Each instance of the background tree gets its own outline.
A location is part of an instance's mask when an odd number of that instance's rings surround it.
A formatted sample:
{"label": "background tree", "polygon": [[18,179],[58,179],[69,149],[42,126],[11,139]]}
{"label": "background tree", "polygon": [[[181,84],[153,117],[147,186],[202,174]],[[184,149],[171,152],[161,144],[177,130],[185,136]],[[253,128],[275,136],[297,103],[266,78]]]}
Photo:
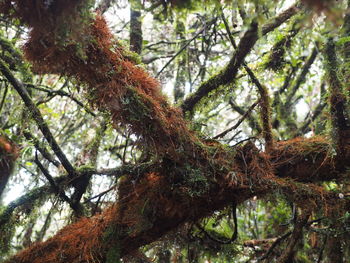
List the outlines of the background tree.
{"label": "background tree", "polygon": [[[283,1],[190,1],[109,1],[59,0],[17,1],[1,0],[0,5],[0,73],[0,122],[2,134],[0,138],[0,259],[4,262],[149,262],[345,262],[349,255],[349,195],[348,191],[349,129],[348,48],[350,24],[347,1],[306,1],[291,3]],[[17,157],[17,165],[10,179],[10,172]]]}

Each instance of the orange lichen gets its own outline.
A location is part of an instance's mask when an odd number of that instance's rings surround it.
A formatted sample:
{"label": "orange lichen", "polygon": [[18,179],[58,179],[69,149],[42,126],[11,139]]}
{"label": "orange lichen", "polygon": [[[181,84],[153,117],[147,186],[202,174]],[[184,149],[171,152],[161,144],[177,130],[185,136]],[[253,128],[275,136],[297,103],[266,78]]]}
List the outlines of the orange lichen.
{"label": "orange lichen", "polygon": [[[277,173],[281,174],[284,177],[289,177],[294,178],[293,174],[298,175],[298,180],[300,181],[311,182],[321,180],[328,180],[335,177],[337,172],[335,170],[331,173],[329,172],[329,168],[335,165],[331,149],[331,144],[323,137],[313,137],[308,139],[304,138],[297,138],[295,139],[277,143],[275,149],[271,153],[271,161],[275,167],[279,167]],[[348,154],[350,153],[348,148]],[[311,161],[312,165],[309,165]]]}
{"label": "orange lichen", "polygon": [[[99,262],[103,257],[100,250],[107,249],[106,244],[104,241],[104,233],[114,219],[117,208],[114,206],[106,210],[102,213],[91,218],[83,218],[73,224],[67,226],[58,232],[56,236],[42,243],[36,243],[24,250],[19,254],[7,262],[37,263],[71,262]],[[43,246],[45,246],[45,250],[41,250]]]}
{"label": "orange lichen", "polygon": [[84,84],[93,104],[101,110],[109,111],[115,125],[126,125],[136,134],[144,138],[144,142],[151,143],[152,149],[156,149],[158,153],[166,153],[175,156],[177,148],[194,146],[192,142],[197,140],[189,130],[179,110],[171,107],[160,91],[159,83],[141,68],[135,65],[123,56],[123,48],[112,44],[113,38],[103,18],[98,14],[92,24],[81,28],[82,41],[78,42],[70,41],[65,45],[60,44],[56,39],[55,31],[43,32],[43,28],[34,27],[30,33],[29,41],[24,46],[26,58],[32,62],[34,70],[40,73],[59,73],[74,77]]}
{"label": "orange lichen", "polygon": [[[186,190],[191,190],[186,183],[181,181],[176,184],[171,178],[171,174],[175,173],[174,178],[181,178],[182,173],[189,173],[185,168],[173,163],[159,165],[141,174],[137,173],[135,181],[126,179],[120,184],[118,204],[99,215],[88,219],[84,219],[66,227],[48,241],[34,245],[16,256],[6,263],[56,263],[65,262],[78,263],[103,261],[108,249],[119,249],[122,256],[131,252],[140,246],[155,240],[170,230],[189,220],[197,220],[207,215],[213,211],[224,207],[234,200],[239,203],[255,195],[261,196],[276,191],[283,194],[301,207],[307,204],[309,208],[319,209],[320,204],[327,211],[331,206],[332,194],[325,191],[322,187],[311,184],[305,184],[292,180],[293,177],[299,180],[314,180],[307,172],[322,164],[320,171],[321,176],[332,173],[333,169],[332,162],[324,159],[327,154],[327,142],[323,139],[318,137],[310,139],[296,139],[290,142],[279,142],[269,156],[259,152],[255,146],[250,143],[237,150],[236,154],[229,153],[218,147],[216,152],[207,151],[207,159],[198,160],[197,166],[204,166],[203,173],[214,176],[208,178],[209,189],[201,194],[192,196],[188,194]],[[305,156],[311,157],[315,153],[315,165],[304,160]],[[287,173],[290,178],[282,178]],[[111,239],[106,242],[106,235]],[[211,165],[205,166],[210,160]],[[306,163],[311,167],[306,169]],[[115,233],[109,236],[108,232]],[[291,170],[290,165],[295,166]]]}
{"label": "orange lichen", "polygon": [[8,139],[2,136],[0,136],[0,197],[7,183],[12,171],[14,164],[15,160],[18,158],[19,154],[19,148],[12,142]]}
{"label": "orange lichen", "polygon": [[7,155],[8,157],[9,158],[13,160],[17,159],[19,154],[19,150],[18,146],[17,146],[13,143],[9,141],[9,140],[2,136],[0,136],[0,153],[3,155]]}

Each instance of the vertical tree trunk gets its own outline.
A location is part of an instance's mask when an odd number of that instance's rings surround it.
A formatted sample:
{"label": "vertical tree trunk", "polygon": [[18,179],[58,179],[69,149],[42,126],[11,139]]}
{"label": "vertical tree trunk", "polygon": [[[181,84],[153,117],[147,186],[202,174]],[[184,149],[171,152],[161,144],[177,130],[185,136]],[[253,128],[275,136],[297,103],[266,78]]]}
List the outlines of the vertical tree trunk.
{"label": "vertical tree trunk", "polygon": [[337,207],[335,210],[331,211],[330,215],[328,216],[332,219],[332,223],[330,226],[331,233],[329,235],[326,242],[325,253],[325,263],[343,263],[343,254],[344,256],[342,243],[344,240],[344,234],[343,236],[344,229],[342,225],[344,223],[339,219],[343,216],[344,207]]}
{"label": "vertical tree trunk", "polygon": [[343,254],[341,242],[341,238],[334,236],[332,236],[328,238],[326,246],[326,258],[325,263],[343,263]]}
{"label": "vertical tree trunk", "polygon": [[142,34],[141,11],[140,13],[141,1],[139,0],[135,0],[131,2],[130,11],[130,50],[136,52],[137,54],[141,54],[142,50],[142,43],[143,39]]}
{"label": "vertical tree trunk", "polygon": [[[342,81],[344,85],[345,90],[345,94],[347,97],[347,108],[346,108],[348,117],[350,114],[350,88],[348,84],[349,82],[350,84],[350,70],[349,66],[350,60],[350,43],[349,41],[345,41],[341,47],[341,50],[343,61],[341,68],[341,74],[343,78]],[[347,12],[344,18],[344,23],[342,27],[341,33],[342,33],[341,37],[347,39],[350,35],[350,14]],[[347,3],[347,7],[349,10],[350,6],[350,0],[348,0]]]}
{"label": "vertical tree trunk", "polygon": [[298,245],[301,241],[303,234],[303,227],[307,224],[310,214],[309,212],[302,212],[302,214],[298,217],[294,226],[294,228],[287,246],[280,257],[277,260],[278,263],[290,263],[294,262],[294,260],[296,253]]}
{"label": "vertical tree trunk", "polygon": [[[184,91],[186,79],[185,74],[186,74],[185,70],[186,66],[186,58],[187,54],[182,53],[184,54],[179,55],[176,61],[176,74],[174,88],[174,100],[176,104],[184,99],[185,92]],[[181,49],[185,43],[181,42],[185,40],[185,36],[184,34],[185,30],[185,26],[183,22],[178,19],[177,18],[176,27],[176,39],[181,43],[178,45],[178,49]]]}

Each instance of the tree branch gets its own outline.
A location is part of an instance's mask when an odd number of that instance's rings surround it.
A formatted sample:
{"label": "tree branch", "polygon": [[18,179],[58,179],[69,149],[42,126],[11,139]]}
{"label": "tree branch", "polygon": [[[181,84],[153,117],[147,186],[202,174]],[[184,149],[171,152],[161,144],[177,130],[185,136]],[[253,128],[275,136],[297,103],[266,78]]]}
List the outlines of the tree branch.
{"label": "tree branch", "polygon": [[[236,149],[237,154],[233,156],[227,156],[217,148],[216,153],[216,159],[209,155],[211,165],[220,165],[215,163],[220,161],[221,169],[216,169],[215,181],[208,179],[209,189],[205,192],[188,198],[188,193],[195,190],[194,186],[183,184],[180,180],[174,188],[174,178],[179,178],[179,174],[170,174],[173,172],[183,174],[183,170],[176,168],[179,164],[172,163],[168,160],[157,162],[150,166],[140,174],[135,173],[130,177],[137,178],[134,183],[126,181],[120,187],[119,192],[121,196],[119,202],[103,213],[89,219],[81,219],[77,223],[67,226],[52,238],[45,242],[34,245],[6,262],[31,263],[37,260],[44,263],[54,263],[65,262],[80,263],[88,261],[105,261],[109,254],[117,249],[117,255],[121,257],[142,246],[156,240],[170,230],[175,228],[188,221],[196,221],[219,209],[223,208],[233,201],[239,204],[253,196],[262,196],[274,190],[284,194],[288,199],[300,204],[304,203],[306,198],[313,201],[316,210],[327,201],[348,202],[344,199],[340,199],[336,193],[319,192],[321,188],[308,184],[304,184],[299,182],[320,181],[338,177],[332,159],[328,158],[327,146],[319,139],[313,139],[295,140],[288,142],[279,142],[271,153],[268,161],[250,144]],[[234,169],[229,172],[220,160],[234,160]],[[266,173],[270,161],[276,172],[275,177]],[[312,175],[312,171],[317,171],[317,175]],[[350,158],[349,148],[346,157]],[[294,242],[289,246],[292,251]],[[307,159],[314,160],[311,164]],[[207,174],[211,169],[205,169]],[[158,202],[149,202],[156,199]],[[310,150],[310,145],[315,148]],[[289,169],[292,164],[294,169]]]}
{"label": "tree branch", "polygon": [[241,123],[249,116],[252,111],[256,106],[259,102],[260,101],[257,101],[251,105],[248,109],[237,122],[235,125],[229,128],[221,133],[211,138],[215,140],[223,137],[228,133],[238,128]]}
{"label": "tree branch", "polygon": [[50,146],[58,158],[61,162],[63,166],[72,178],[75,174],[75,170],[63,152],[53,136],[48,126],[44,120],[39,110],[35,105],[31,99],[27,91],[22,83],[14,77],[14,76],[10,71],[4,62],[0,58],[0,71],[7,79],[19,94],[32,116],[39,128],[48,142]]}
{"label": "tree branch", "polygon": [[65,201],[70,205],[73,210],[76,210],[77,208],[72,202],[68,196],[67,196],[62,188],[57,185],[54,179],[50,174],[44,167],[38,159],[37,152],[35,158],[35,163],[36,163],[40,170],[43,174],[50,184],[54,192],[55,193],[64,201]]}
{"label": "tree branch", "polygon": [[31,133],[26,130],[24,130],[23,133],[24,137],[29,141],[33,141],[32,142],[37,150],[42,154],[42,156],[57,167],[61,166],[60,165],[60,162],[55,159],[46,148],[41,146],[39,140],[32,135]]}
{"label": "tree branch", "polygon": [[310,217],[310,213],[304,211],[297,219],[288,244],[286,249],[285,249],[283,253],[277,260],[278,263],[287,263],[292,261],[295,252],[295,248],[302,236],[303,231],[303,227],[308,223],[308,218]]}
{"label": "tree branch", "polygon": [[[205,97],[220,86],[225,85],[231,82],[235,79],[237,73],[245,58],[258,39],[258,27],[256,23],[252,23],[250,29],[246,32],[242,38],[239,43],[236,51],[231,59],[224,69],[199,86],[196,92],[186,99],[181,106],[184,113],[193,111],[198,102],[204,97]],[[292,6],[278,16],[274,18],[269,22],[262,26],[261,32],[262,37],[279,26],[299,11],[299,7],[296,5]]]}
{"label": "tree branch", "polygon": [[295,83],[287,97],[286,101],[286,105],[288,105],[289,106],[295,94],[299,88],[305,81],[306,76],[309,71],[311,66],[314,62],[316,58],[318,53],[318,49],[316,45],[312,50],[311,54],[305,63],[300,74],[299,74]]}
{"label": "tree branch", "polygon": [[167,61],[167,62],[156,75],[156,78],[159,77],[159,76],[171,62],[187,48],[191,42],[197,38],[200,34],[214,23],[215,23],[216,19],[217,18],[214,18],[203,26],[194,36],[183,45],[182,46],[171,58],[171,59]]}
{"label": "tree branch", "polygon": [[[4,209],[0,215],[0,228],[1,228],[7,223],[8,223],[12,216],[15,209],[21,206],[28,205],[32,204],[34,201],[39,199],[48,194],[53,193],[53,189],[50,184],[46,184],[46,185],[36,188],[21,196],[15,200],[9,203],[5,209]],[[60,176],[62,177],[55,178],[55,184],[60,185],[65,181],[67,180],[67,176]]]}

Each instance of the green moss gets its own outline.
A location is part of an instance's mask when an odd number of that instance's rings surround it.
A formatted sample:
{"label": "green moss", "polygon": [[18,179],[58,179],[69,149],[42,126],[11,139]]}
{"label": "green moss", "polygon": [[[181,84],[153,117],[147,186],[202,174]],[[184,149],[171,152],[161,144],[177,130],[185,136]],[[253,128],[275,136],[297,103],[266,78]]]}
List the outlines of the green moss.
{"label": "green moss", "polygon": [[344,44],[348,44],[350,41],[350,36],[345,36],[347,37],[342,37],[337,40],[335,44],[337,45],[335,46],[343,46]]}
{"label": "green moss", "polygon": [[[7,253],[11,248],[11,241],[16,229],[16,224],[11,215],[7,218],[1,218],[2,220],[0,221],[3,221],[5,219],[7,223],[5,224],[1,224],[0,229],[0,234],[1,232],[0,239],[0,255],[3,255]],[[0,209],[0,215],[4,215],[3,214],[6,208],[2,207]]]}
{"label": "green moss", "polygon": [[118,243],[119,238],[121,235],[119,225],[111,224],[110,224],[105,231],[104,235],[103,236],[103,241],[106,245],[108,247],[106,255],[106,263],[117,263],[121,262],[120,255],[120,247]]}
{"label": "green moss", "polygon": [[176,170],[175,174],[182,174],[182,178],[177,178],[177,182],[173,186],[172,188],[181,195],[184,195],[192,197],[199,197],[209,192],[210,185],[208,180],[206,176],[208,176],[208,170],[205,174],[201,168],[195,168],[188,164],[183,165],[185,166],[173,168]]}
{"label": "green moss", "polygon": [[276,72],[280,70],[284,67],[285,63],[285,59],[284,58],[286,50],[289,47],[290,43],[288,40],[287,36],[284,36],[283,38],[276,43],[275,44],[272,49],[270,53],[266,56],[265,61],[263,65],[264,68],[269,69],[270,69]]}
{"label": "green moss", "polygon": [[135,52],[132,51],[125,47],[127,46],[125,44],[123,47],[123,52],[122,52],[123,57],[124,57],[128,60],[132,62],[136,65],[142,65],[143,63],[142,64],[142,59],[140,55]]}
{"label": "green moss", "polygon": [[133,120],[140,121],[146,118],[148,118],[147,119],[152,117],[152,113],[150,108],[146,105],[141,96],[138,95],[137,92],[134,87],[129,86],[127,89],[129,91],[127,95],[121,98],[121,102],[124,106],[125,112],[126,110],[129,114],[128,118],[129,116],[130,120]]}
{"label": "green moss", "polygon": [[21,51],[15,46],[17,39],[13,39],[12,41],[7,40],[7,39],[2,37],[0,31],[0,45],[5,53],[4,56],[8,55],[11,60],[15,63],[16,70],[18,70],[21,74],[23,82],[32,82],[33,76],[31,71],[30,70],[30,65],[26,62],[24,62],[23,56]]}
{"label": "green moss", "polygon": [[76,169],[79,174],[91,174],[94,170],[95,172],[95,168],[94,165],[88,164],[87,165],[83,165],[77,168]]}
{"label": "green moss", "polygon": [[120,252],[119,248],[111,248],[107,251],[106,258],[106,263],[118,263],[122,262],[120,258]]}
{"label": "green moss", "polygon": [[199,197],[203,195],[204,194],[208,193],[209,189],[210,186],[206,177],[205,177],[200,169],[191,169],[185,178],[185,185],[189,187],[188,192],[189,196],[194,197]]}

